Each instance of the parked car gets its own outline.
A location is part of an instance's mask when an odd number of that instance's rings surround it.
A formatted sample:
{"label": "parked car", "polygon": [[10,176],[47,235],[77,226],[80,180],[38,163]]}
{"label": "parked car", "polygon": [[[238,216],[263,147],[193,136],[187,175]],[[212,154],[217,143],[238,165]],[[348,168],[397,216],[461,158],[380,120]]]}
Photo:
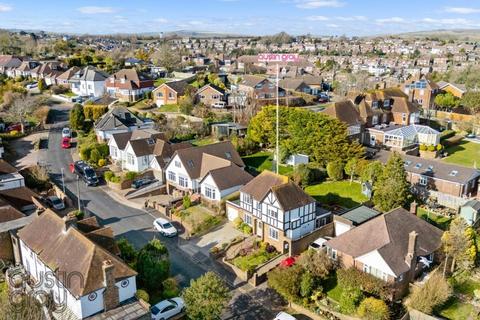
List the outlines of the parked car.
{"label": "parked car", "polygon": [[274,319],[275,320],[297,320],[296,318],[289,314],[285,312],[282,312],[278,313]]}
{"label": "parked car", "polygon": [[325,248],[325,242],[329,241],[328,240],[328,239],[321,237],[317,239],[312,243],[310,244],[309,248],[315,250],[322,250],[320,249]]}
{"label": "parked car", "polygon": [[156,179],[149,177],[145,177],[147,178],[136,179],[138,180],[133,181],[131,187],[135,189],[138,189],[142,187],[150,184],[157,181]]}
{"label": "parked car", "polygon": [[65,137],[62,139],[61,146],[63,149],[67,149],[71,147],[71,139],[69,137]]}
{"label": "parked car", "polygon": [[81,160],[80,161],[76,161],[74,164],[74,171],[78,176],[80,178],[84,181],[87,186],[94,186],[98,185],[99,181],[97,176],[95,172],[92,167],[91,167],[85,162]]}
{"label": "parked car", "polygon": [[53,208],[57,210],[61,210],[65,209],[65,205],[63,201],[56,196],[49,196],[46,201],[48,206]]}
{"label": "parked car", "polygon": [[170,319],[175,316],[185,311],[185,305],[183,299],[179,297],[175,297],[170,299],[164,300],[151,307],[152,320],[165,320]]}
{"label": "parked car", "polygon": [[466,135],[466,138],[468,138],[472,139],[476,137],[477,136],[473,133],[470,133]]}
{"label": "parked car", "polygon": [[165,236],[171,237],[176,236],[178,232],[176,228],[166,219],[162,218],[158,218],[154,220],[153,225],[156,230],[161,234]]}
{"label": "parked car", "polygon": [[32,83],[30,83],[25,86],[26,89],[33,89],[37,87],[38,85],[38,83],[36,82]]}
{"label": "parked car", "polygon": [[212,104],[213,109],[214,108],[224,108],[226,107],[226,103],[223,101],[219,101]]}
{"label": "parked car", "polygon": [[21,131],[22,127],[20,123],[13,123],[15,124],[11,124],[7,127],[6,132],[18,131],[19,132]]}
{"label": "parked car", "polygon": [[67,138],[71,138],[71,130],[67,127],[66,127],[62,129],[62,138],[69,137]]}

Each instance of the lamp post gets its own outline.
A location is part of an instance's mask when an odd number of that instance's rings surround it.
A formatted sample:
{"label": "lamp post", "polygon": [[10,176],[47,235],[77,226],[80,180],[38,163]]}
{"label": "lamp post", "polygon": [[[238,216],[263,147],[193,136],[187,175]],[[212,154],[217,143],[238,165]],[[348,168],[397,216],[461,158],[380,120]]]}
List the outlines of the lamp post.
{"label": "lamp post", "polygon": [[81,210],[81,203],[80,196],[79,177],[77,174],[77,194],[78,208],[79,213]]}
{"label": "lamp post", "polygon": [[65,188],[64,173],[64,168],[61,168],[61,172],[62,182],[63,192],[65,196]]}
{"label": "lamp post", "polygon": [[299,54],[280,54],[266,53],[262,53],[257,56],[258,61],[267,63],[270,62],[276,62],[276,136],[275,159],[275,168],[277,175],[279,172],[279,112],[279,62],[295,62],[299,60]]}

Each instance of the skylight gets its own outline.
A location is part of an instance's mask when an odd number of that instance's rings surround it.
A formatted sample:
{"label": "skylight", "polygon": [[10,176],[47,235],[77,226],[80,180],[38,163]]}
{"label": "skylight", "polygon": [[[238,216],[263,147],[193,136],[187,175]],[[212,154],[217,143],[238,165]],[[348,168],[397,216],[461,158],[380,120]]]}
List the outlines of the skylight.
{"label": "skylight", "polygon": [[225,152],[225,155],[227,159],[231,159],[232,157],[232,156],[230,152]]}
{"label": "skylight", "polygon": [[192,160],[188,160],[187,163],[190,167],[194,167],[194,164]]}
{"label": "skylight", "polygon": [[413,162],[409,160],[405,161],[404,164],[406,166],[408,166]]}
{"label": "skylight", "polygon": [[415,166],[416,169],[420,169],[422,167],[422,163],[417,163]]}
{"label": "skylight", "polygon": [[458,172],[457,170],[453,170],[448,174],[451,176],[455,176],[459,173]]}

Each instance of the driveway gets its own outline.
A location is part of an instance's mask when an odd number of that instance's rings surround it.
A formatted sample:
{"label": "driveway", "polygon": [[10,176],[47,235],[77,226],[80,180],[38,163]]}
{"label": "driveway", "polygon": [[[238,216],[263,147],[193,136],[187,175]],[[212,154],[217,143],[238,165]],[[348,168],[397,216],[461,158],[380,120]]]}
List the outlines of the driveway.
{"label": "driveway", "polygon": [[218,226],[217,227],[201,237],[195,238],[189,241],[190,242],[197,247],[200,251],[206,255],[208,255],[211,248],[218,244],[224,243],[228,242],[238,236],[242,236],[244,234],[236,229],[231,223],[227,221],[227,222]]}
{"label": "driveway", "polygon": [[[135,247],[140,248],[153,238],[160,236],[153,229],[152,225],[155,217],[152,213],[125,205],[109,196],[103,187],[86,187],[84,183],[77,183],[76,177],[68,171],[68,167],[72,161],[72,150],[64,150],[60,148],[61,128],[68,124],[68,108],[60,106],[56,115],[55,123],[50,130],[48,152],[44,153],[42,161],[47,164],[51,178],[57,185],[62,186],[62,168],[67,193],[76,203],[77,194],[79,190],[82,207],[91,214],[96,216],[101,224],[112,228],[117,238],[126,237]],[[226,280],[232,290],[233,298],[224,319],[273,319],[275,310],[280,307],[277,300],[268,298],[268,304],[258,298],[276,296],[271,289],[265,289],[270,293],[266,296],[265,291],[258,291],[247,284],[244,289],[233,283],[231,274],[203,252],[214,242],[213,238],[204,236],[197,241],[204,247],[199,247],[178,237],[161,239],[168,249],[171,266],[171,273],[179,282],[180,286],[184,287],[188,286],[191,280],[199,277],[207,271],[214,271]],[[226,229],[215,233],[221,238],[226,238],[225,233],[233,230]],[[190,250],[184,250],[187,244]]]}
{"label": "driveway", "polygon": [[45,149],[35,150],[34,146],[36,142],[40,140],[41,138],[48,139],[48,132],[42,132],[38,133],[34,133],[22,138],[10,141],[9,144],[10,150],[14,153],[9,156],[9,162],[19,170],[21,170],[33,166],[37,164],[40,157],[40,154],[45,152]]}

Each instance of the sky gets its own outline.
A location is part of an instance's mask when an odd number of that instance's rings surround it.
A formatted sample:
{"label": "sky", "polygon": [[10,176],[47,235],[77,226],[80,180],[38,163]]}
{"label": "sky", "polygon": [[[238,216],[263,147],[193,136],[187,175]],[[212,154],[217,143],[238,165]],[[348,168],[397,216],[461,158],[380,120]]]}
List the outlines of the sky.
{"label": "sky", "polygon": [[441,29],[480,29],[480,0],[448,0],[314,0],[132,0],[75,1],[67,0],[0,0],[0,28],[49,31],[81,34],[85,33],[94,34],[160,32],[182,30],[251,35],[261,35],[272,34],[284,31],[294,35],[304,34],[361,36]]}

